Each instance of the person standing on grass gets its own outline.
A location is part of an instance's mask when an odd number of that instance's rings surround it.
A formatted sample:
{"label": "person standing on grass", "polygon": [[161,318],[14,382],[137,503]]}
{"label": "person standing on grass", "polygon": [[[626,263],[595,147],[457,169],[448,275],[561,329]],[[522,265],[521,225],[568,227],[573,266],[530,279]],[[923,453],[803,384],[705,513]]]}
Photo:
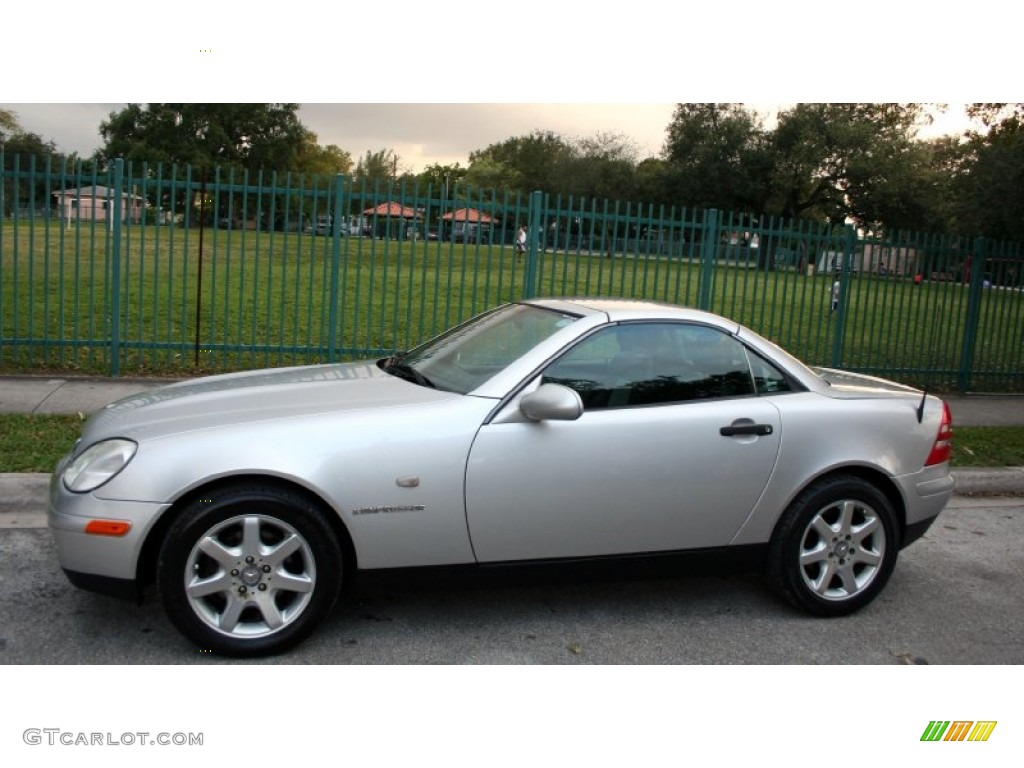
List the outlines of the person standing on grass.
{"label": "person standing on grass", "polygon": [[516,238],[515,244],[516,254],[520,257],[526,252],[527,233],[525,225],[522,225],[519,229]]}
{"label": "person standing on grass", "polygon": [[835,280],[832,286],[831,295],[831,307],[830,312],[833,313],[838,309],[840,296],[840,277],[838,272],[835,277]]}

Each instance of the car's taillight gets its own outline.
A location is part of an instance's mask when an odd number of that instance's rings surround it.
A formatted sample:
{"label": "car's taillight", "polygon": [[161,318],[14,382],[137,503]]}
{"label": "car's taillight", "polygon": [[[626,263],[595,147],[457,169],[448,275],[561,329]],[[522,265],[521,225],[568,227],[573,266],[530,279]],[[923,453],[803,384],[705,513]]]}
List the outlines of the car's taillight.
{"label": "car's taillight", "polygon": [[953,433],[951,412],[947,403],[943,402],[943,413],[937,436],[924,466],[931,466],[948,461],[951,454]]}

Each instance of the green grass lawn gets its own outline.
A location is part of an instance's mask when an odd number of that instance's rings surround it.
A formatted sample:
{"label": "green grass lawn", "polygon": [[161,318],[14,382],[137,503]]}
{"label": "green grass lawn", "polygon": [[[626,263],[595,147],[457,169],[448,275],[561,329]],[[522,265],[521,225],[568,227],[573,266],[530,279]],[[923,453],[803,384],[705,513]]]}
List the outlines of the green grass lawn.
{"label": "green grass lawn", "polygon": [[0,472],[48,472],[52,470],[59,458],[69,451],[80,433],[83,421],[78,415],[50,415],[0,414]]}
{"label": "green grass lawn", "polygon": [[[364,357],[412,346],[478,312],[524,295],[527,264],[510,247],[344,237],[336,259],[330,238],[297,233],[204,230],[201,260],[198,230],[136,225],[123,230],[118,301],[121,375],[183,375]],[[710,309],[744,323],[810,363],[854,368],[940,391],[953,389],[965,354],[963,343],[969,296],[966,286],[950,282],[921,284],[867,275],[852,278],[842,315],[829,313],[830,275],[811,276],[794,270],[760,271],[738,262],[736,253],[723,248],[710,282],[705,282]],[[0,224],[0,372],[73,372],[108,374],[111,370],[113,241],[103,226],[62,227],[57,223]],[[698,249],[688,245],[676,259],[645,257],[632,253],[547,252],[538,257],[535,294],[623,296],[699,306],[703,276]],[[1024,384],[1024,293],[992,290],[981,295],[978,336],[972,359],[977,371],[972,390],[1019,391]]]}
{"label": "green grass lawn", "polygon": [[[50,472],[60,457],[68,451],[78,437],[83,421],[78,415],[44,415],[0,414],[0,472]],[[1024,466],[1024,427],[956,427],[952,462],[954,467],[983,467]]]}
{"label": "green grass lawn", "polygon": [[1012,427],[955,427],[953,445],[953,462],[954,466],[978,467],[1024,466],[1024,427],[1010,426]]}

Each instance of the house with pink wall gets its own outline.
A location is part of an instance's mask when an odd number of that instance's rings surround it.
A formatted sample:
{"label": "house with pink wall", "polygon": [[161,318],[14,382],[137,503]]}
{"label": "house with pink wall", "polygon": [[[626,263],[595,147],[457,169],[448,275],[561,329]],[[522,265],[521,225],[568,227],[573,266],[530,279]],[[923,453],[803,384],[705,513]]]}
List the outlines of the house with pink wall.
{"label": "house with pink wall", "polygon": [[[68,221],[75,220],[102,221],[113,220],[114,190],[104,186],[87,186],[78,188],[66,189],[53,194],[63,219]],[[130,193],[121,193],[122,221],[133,223],[141,223],[146,204],[144,198]]]}

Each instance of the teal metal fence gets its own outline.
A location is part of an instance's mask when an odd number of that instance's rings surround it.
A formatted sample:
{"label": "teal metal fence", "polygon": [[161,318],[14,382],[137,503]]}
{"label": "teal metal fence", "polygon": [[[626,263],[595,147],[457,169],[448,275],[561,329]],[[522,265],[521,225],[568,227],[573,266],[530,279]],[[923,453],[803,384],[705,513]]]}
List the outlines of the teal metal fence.
{"label": "teal metal fence", "polygon": [[[901,232],[886,238],[860,236],[850,227],[605,200],[395,184],[366,185],[344,177],[320,178],[116,163],[106,174],[86,170],[85,166],[0,154],[0,371],[181,375],[372,357],[412,346],[499,302],[540,295],[598,295],[652,299],[709,309],[747,324],[809,362],[867,372],[935,389],[1024,391],[1024,255],[1019,244]],[[526,251],[516,248],[519,227],[526,227]]]}

